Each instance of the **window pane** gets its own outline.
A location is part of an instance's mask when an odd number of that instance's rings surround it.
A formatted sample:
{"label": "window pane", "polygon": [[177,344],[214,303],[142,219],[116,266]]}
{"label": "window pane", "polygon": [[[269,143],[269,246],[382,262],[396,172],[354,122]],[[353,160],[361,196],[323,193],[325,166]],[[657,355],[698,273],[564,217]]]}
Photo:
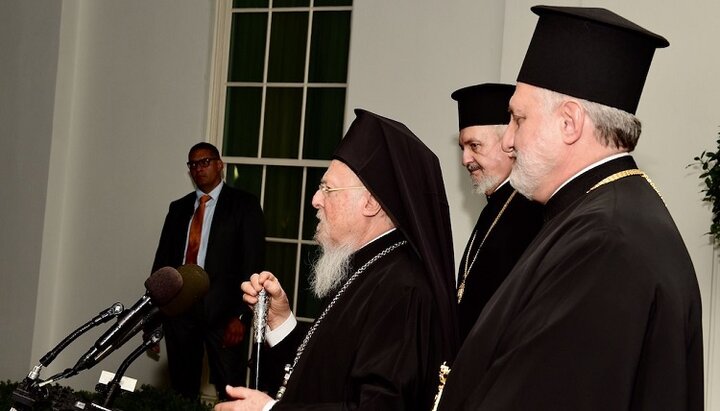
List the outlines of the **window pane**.
{"label": "window pane", "polygon": [[262,93],[262,89],[258,87],[229,87],[227,91],[223,154],[227,156],[234,156],[257,157],[258,153],[258,147]]}
{"label": "window pane", "polygon": [[314,1],[314,5],[315,7],[324,6],[351,6],[353,2],[351,1],[353,0],[316,0]]}
{"label": "window pane", "polygon": [[298,158],[302,99],[302,88],[268,88],[266,93],[265,116],[262,153],[262,157],[285,158]]}
{"label": "window pane", "polygon": [[242,189],[253,194],[259,199],[261,198],[261,192],[262,170],[263,166],[259,165],[231,164],[226,164],[226,182],[233,187]]}
{"label": "window pane", "polygon": [[262,82],[265,50],[268,13],[234,13],[232,21],[231,41],[229,59],[228,81],[235,82]]}
{"label": "window pane", "polygon": [[272,21],[270,51],[268,67],[268,82],[302,82],[304,78],[304,73],[308,20],[308,12],[277,12],[272,14]]}
{"label": "window pane", "polygon": [[233,0],[233,8],[247,8],[264,7],[268,7],[268,0]]}
{"label": "window pane", "polygon": [[297,250],[297,244],[290,244],[273,242],[267,241],[265,249],[265,262],[266,270],[271,272],[278,278],[281,285],[286,292],[292,306],[293,293],[295,285],[295,265]]}
{"label": "window pane", "polygon": [[309,71],[308,76],[309,82],[322,82],[345,83],[347,78],[347,72],[350,32],[350,19],[351,13],[347,11],[319,11],[314,13]]}
{"label": "window pane", "polygon": [[333,152],[342,137],[343,121],[345,106],[345,88],[309,88],[307,92],[306,113],[303,149],[303,159],[330,159]]}
{"label": "window pane", "polygon": [[327,168],[314,168],[308,167],[307,170],[305,197],[303,227],[302,234],[302,238],[306,240],[313,240],[318,220],[316,217],[317,211],[312,205],[312,199],[322,178]]}
{"label": "window pane", "polygon": [[300,317],[315,318],[320,314],[320,307],[319,300],[316,298],[311,290],[309,279],[311,275],[311,267],[318,255],[319,251],[319,246],[315,245],[302,245],[301,249],[299,281],[297,312]]}
{"label": "window pane", "polygon": [[267,166],[264,202],[264,211],[267,237],[272,237],[296,239],[298,235],[302,174],[302,167]]}
{"label": "window pane", "polygon": [[273,0],[273,7],[308,7],[309,5],[309,0]]}

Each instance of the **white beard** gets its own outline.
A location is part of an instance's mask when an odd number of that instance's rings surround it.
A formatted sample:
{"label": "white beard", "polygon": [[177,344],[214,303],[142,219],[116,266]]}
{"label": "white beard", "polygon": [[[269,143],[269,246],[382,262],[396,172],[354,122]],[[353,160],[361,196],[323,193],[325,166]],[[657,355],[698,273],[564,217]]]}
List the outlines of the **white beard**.
{"label": "white beard", "polygon": [[333,246],[325,246],[321,244],[321,253],[319,257],[313,264],[310,282],[312,288],[315,295],[319,298],[327,296],[329,292],[336,288],[348,277],[350,268],[349,263],[354,251],[351,246],[347,245],[335,247]]}
{"label": "white beard", "polygon": [[524,196],[532,200],[535,199],[534,195],[541,185],[544,178],[551,173],[557,161],[556,156],[547,142],[547,138],[544,135],[536,146],[520,152],[515,152],[515,161],[510,176],[510,182],[513,187]]}

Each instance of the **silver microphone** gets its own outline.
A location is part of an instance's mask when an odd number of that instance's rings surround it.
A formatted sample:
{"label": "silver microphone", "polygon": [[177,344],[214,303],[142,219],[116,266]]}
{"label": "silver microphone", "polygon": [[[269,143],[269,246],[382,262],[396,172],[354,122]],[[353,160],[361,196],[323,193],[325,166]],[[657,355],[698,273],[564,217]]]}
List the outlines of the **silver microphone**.
{"label": "silver microphone", "polygon": [[258,294],[258,300],[254,307],[253,328],[254,326],[254,339],[256,347],[255,389],[259,389],[260,360],[260,356],[262,345],[265,340],[265,332],[267,320],[268,300],[266,290],[263,288]]}

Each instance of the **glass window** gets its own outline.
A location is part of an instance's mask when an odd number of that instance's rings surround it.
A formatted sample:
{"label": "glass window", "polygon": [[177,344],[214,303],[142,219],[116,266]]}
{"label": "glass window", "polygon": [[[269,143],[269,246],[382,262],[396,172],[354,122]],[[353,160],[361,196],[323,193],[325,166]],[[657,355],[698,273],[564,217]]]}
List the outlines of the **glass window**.
{"label": "glass window", "polygon": [[262,157],[289,158],[298,158],[302,103],[302,88],[279,88],[273,87],[267,89],[267,94],[265,106],[265,114]]}
{"label": "glass window", "polygon": [[350,11],[321,11],[314,13],[311,46],[311,57],[308,78],[310,82],[344,83],[347,78],[347,72],[350,32]]}
{"label": "glass window", "polygon": [[260,116],[262,105],[262,87],[229,87],[227,91],[227,97],[225,121],[225,134],[228,138],[223,139],[223,156],[254,157],[258,156],[258,138],[260,127]]}
{"label": "glass window", "polygon": [[268,82],[303,82],[304,75],[308,22],[309,12],[284,12],[272,14],[272,22],[269,59],[268,66]]}
{"label": "glass window", "polygon": [[262,189],[261,185],[262,179],[263,166],[256,165],[236,164],[226,164],[226,182],[233,187],[242,189],[253,194],[256,198],[261,199]]}
{"label": "glass window", "polygon": [[346,94],[345,88],[309,88],[307,92],[303,152],[303,159],[330,159],[333,150],[342,138],[344,109],[344,105]]}
{"label": "glass window", "polygon": [[265,47],[267,28],[268,13],[238,13],[233,15],[232,19],[231,44],[229,58],[228,80],[236,82],[245,81],[261,82],[263,78]]}
{"label": "glass window", "polygon": [[[234,8],[256,8],[268,7],[268,0],[234,0],[232,6]],[[331,2],[335,0],[330,0]]]}
{"label": "glass window", "polygon": [[288,239],[297,238],[300,218],[300,212],[302,180],[302,167],[278,167],[268,166],[265,186],[264,201],[264,209],[266,232],[267,236]]}
{"label": "glass window", "polygon": [[266,268],[278,277],[291,300],[293,309],[301,321],[311,321],[318,313],[318,301],[310,291],[309,280],[312,263],[317,256],[318,246],[313,238],[317,221],[312,199],[334,149],[343,135],[352,6],[352,0],[218,0],[217,35],[210,116],[210,140],[221,147],[226,166],[226,182],[256,195],[261,201],[265,215],[266,235]]}

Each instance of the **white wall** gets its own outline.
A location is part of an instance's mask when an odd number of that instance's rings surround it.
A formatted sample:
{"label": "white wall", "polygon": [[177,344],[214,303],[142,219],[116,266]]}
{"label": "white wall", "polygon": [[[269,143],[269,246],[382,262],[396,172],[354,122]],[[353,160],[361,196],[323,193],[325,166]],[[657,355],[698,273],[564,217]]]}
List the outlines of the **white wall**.
{"label": "white wall", "polygon": [[[0,3],[0,66],[3,90],[0,94],[0,147],[4,155],[5,187],[1,197],[0,272],[0,332],[4,339],[0,362],[0,379],[21,379],[43,354],[78,325],[116,300],[131,305],[142,293],[168,202],[192,189],[184,165],[187,148],[206,136],[215,2],[211,0],[84,0],[42,1],[7,0]],[[526,0],[394,0],[355,0],[346,117],[350,121],[356,106],[402,121],[436,152],[443,166],[450,203],[457,261],[484,202],[470,193],[469,177],[458,162],[456,104],[449,96],[453,90],[471,84],[490,81],[513,82],[537,19]],[[720,38],[716,19],[720,5],[710,0],[699,0],[695,6],[648,0],[629,2],[598,0],[592,4],[613,10],[668,38],[672,46],[657,52],[638,112],[645,128],[636,153],[639,164],[655,180],[688,245],[702,287],[711,392],[719,390],[714,345],[717,327],[711,304],[713,257],[706,235],[711,213],[701,201],[698,171],[684,167],[704,149],[713,149],[719,127],[720,61],[714,41]],[[141,356],[127,373],[145,383],[161,383],[163,365]],[[114,370],[131,346],[96,367],[66,382],[71,386],[92,390],[100,368]],[[66,350],[43,377],[70,365],[96,337],[94,333]],[[712,395],[707,409],[720,408]],[[585,2],[555,2],[566,5]]]}
{"label": "white wall", "polygon": [[[193,189],[185,165],[188,148],[205,137],[214,17],[214,3],[210,1],[139,0],[118,2],[65,0],[63,4],[57,97],[55,101],[55,127],[50,158],[48,195],[33,354],[34,361],[77,326],[115,301],[130,305],[144,293],[143,282],[148,276],[168,203]],[[92,390],[102,367],[113,372],[133,347],[129,344],[97,367],[66,381],[70,385]],[[67,349],[42,375],[46,377],[73,364],[99,335],[99,331],[89,333]],[[126,373],[146,384],[164,381],[163,366],[141,356]]]}
{"label": "white wall", "polygon": [[57,63],[60,4],[50,0],[29,3],[22,1],[0,1],[0,107],[0,151],[3,159],[0,163],[3,179],[3,192],[0,196],[0,282],[0,334],[3,340],[0,352],[0,379],[27,374],[34,323],[43,230],[44,208],[48,176],[48,162],[52,132],[52,117]]}
{"label": "white wall", "polygon": [[354,119],[353,108],[360,107],[404,123],[436,153],[442,165],[449,199],[456,261],[460,259],[477,217],[485,203],[485,199],[471,192],[472,185],[466,170],[461,164],[458,136],[457,105],[449,96],[456,89],[480,82],[500,82],[500,60],[502,51],[504,0],[455,0],[447,3],[430,0],[406,0],[389,2],[382,0],[359,0],[354,3],[346,114],[346,126]]}

